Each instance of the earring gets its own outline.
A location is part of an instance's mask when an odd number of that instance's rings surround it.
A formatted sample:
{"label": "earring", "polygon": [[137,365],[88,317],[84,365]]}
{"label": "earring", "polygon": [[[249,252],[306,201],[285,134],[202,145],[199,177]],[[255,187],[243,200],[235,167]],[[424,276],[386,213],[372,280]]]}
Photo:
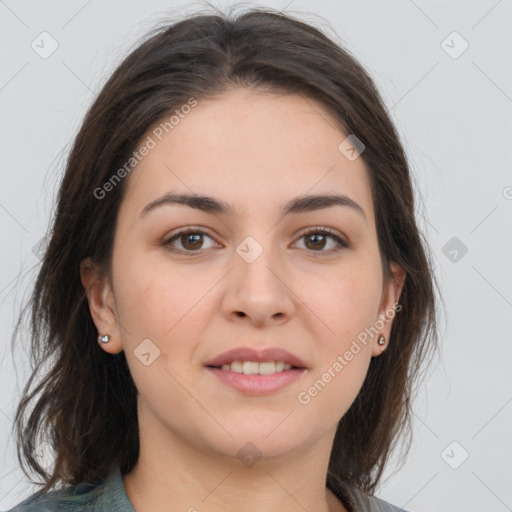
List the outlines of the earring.
{"label": "earring", "polygon": [[111,336],[107,334],[105,335],[99,335],[98,338],[98,342],[103,343],[107,343],[111,340]]}
{"label": "earring", "polygon": [[386,341],[385,336],[383,335],[381,335],[378,340],[378,344],[382,346],[383,345],[385,345]]}

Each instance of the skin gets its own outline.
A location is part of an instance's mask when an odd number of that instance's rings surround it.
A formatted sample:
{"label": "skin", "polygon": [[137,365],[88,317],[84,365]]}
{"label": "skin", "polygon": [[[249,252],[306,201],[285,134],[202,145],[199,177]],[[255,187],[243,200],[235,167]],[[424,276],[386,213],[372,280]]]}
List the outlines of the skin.
{"label": "skin", "polygon": [[[362,157],[350,162],[337,148],[345,138],[321,103],[296,95],[278,95],[237,88],[214,100],[203,100],[132,170],[118,217],[110,277],[88,259],[81,266],[82,284],[86,287],[92,317],[100,334],[110,333],[112,340],[99,346],[111,355],[124,350],[139,395],[140,457],[134,470],[124,477],[125,488],[135,510],[165,511],[171,503],[174,511],[342,511],[346,509],[325,486],[325,476],[337,424],[357,396],[371,361],[385,350],[371,336],[355,357],[305,406],[296,398],[323,375],[364,329],[371,326],[398,301],[406,274],[393,263],[394,279],[383,282],[371,194],[366,167]],[[249,396],[225,386],[203,366],[209,359],[238,346],[283,348],[299,356],[308,367],[299,380],[269,396]],[[167,192],[204,194],[233,204],[237,216],[206,213],[183,205],[164,205],[140,216],[144,207]],[[337,192],[347,195],[362,207],[366,218],[351,207],[338,206],[282,217],[280,207],[294,196]],[[189,251],[189,255],[173,253],[162,244],[187,225],[204,230],[203,243],[182,237],[174,240],[175,248]],[[303,235],[307,229],[329,227],[350,245],[337,251],[334,239],[316,241]],[[264,250],[254,262],[248,264],[235,250],[247,236],[253,237]],[[159,348],[161,354],[146,367],[134,352],[145,338]],[[250,441],[263,456],[253,467],[244,466],[236,453]],[[379,332],[389,339],[392,319]]]}

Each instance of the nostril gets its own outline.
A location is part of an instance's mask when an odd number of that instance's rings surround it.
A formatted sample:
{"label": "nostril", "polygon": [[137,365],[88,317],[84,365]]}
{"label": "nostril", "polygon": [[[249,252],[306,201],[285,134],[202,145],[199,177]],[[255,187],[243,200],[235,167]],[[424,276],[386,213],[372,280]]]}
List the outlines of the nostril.
{"label": "nostril", "polygon": [[239,311],[238,313],[237,311],[237,315],[240,317],[244,317],[247,315],[243,312]]}

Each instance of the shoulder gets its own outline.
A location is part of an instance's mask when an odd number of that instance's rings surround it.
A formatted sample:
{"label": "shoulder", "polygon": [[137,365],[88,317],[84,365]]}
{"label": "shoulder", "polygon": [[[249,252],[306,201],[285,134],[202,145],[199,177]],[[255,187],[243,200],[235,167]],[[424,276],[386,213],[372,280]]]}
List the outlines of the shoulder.
{"label": "shoulder", "polygon": [[8,512],[31,512],[70,511],[79,511],[86,512],[94,510],[95,504],[100,493],[100,487],[83,484],[78,486],[74,486],[64,490],[56,490],[45,493],[36,492],[18,504]]}
{"label": "shoulder", "polygon": [[388,502],[373,496],[368,496],[364,494],[364,499],[361,495],[359,499],[362,502],[367,504],[367,508],[361,509],[362,510],[370,512],[408,512],[403,509],[389,503]]}
{"label": "shoulder", "polygon": [[370,496],[354,488],[350,488],[347,493],[351,507],[351,512],[407,512],[407,511],[388,502],[374,496]]}
{"label": "shoulder", "polygon": [[122,500],[119,499],[119,495],[123,489],[119,489],[120,482],[123,483],[118,468],[114,468],[105,480],[88,482],[75,486],[60,490],[54,490],[43,494],[36,492],[7,512],[48,512],[61,511],[72,512],[76,511],[85,512],[95,512],[107,510],[119,512],[133,512],[133,508],[121,506]]}
{"label": "shoulder", "polygon": [[331,489],[336,495],[348,508],[349,512],[407,512],[407,511],[374,496],[369,495],[358,489],[336,479],[333,479],[329,481]]}
{"label": "shoulder", "polygon": [[65,491],[52,491],[42,494],[38,492],[33,494],[7,512],[46,512],[62,510],[76,511],[89,511],[88,505],[94,505],[94,492],[76,495],[74,494],[70,495],[69,492],[73,493],[79,487],[73,487]]}

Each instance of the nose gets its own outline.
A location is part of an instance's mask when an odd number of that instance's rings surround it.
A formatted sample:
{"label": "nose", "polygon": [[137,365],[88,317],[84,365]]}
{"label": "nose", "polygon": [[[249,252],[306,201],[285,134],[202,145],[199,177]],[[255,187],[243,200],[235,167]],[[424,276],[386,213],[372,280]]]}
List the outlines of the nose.
{"label": "nose", "polygon": [[267,325],[286,323],[293,315],[295,308],[294,303],[293,282],[274,252],[269,249],[265,249],[255,258],[246,258],[243,249],[249,247],[254,250],[250,245],[241,244],[237,253],[233,255],[233,267],[226,278],[222,307],[223,314],[229,321],[246,322],[256,327],[263,327]]}

